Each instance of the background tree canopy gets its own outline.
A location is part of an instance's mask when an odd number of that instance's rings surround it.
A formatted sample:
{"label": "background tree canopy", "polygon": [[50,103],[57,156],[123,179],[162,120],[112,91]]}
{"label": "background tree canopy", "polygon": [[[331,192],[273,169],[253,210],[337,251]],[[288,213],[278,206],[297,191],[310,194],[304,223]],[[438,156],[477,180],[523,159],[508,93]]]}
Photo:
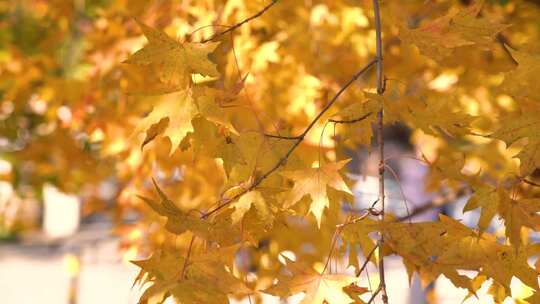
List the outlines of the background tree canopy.
{"label": "background tree canopy", "polygon": [[[43,184],[50,183],[83,199],[83,214],[106,213],[116,222],[115,231],[124,237],[137,230],[141,236],[127,240],[148,258],[133,262],[142,269],[135,282],[148,283],[140,303],[159,303],[171,296],[181,303],[228,303],[230,297],[257,299],[263,292],[285,298],[304,291],[303,303],[364,303],[379,298],[387,302],[383,257],[400,256],[410,276],[417,272],[426,286],[442,274],[473,297],[482,284],[489,284],[496,303],[512,296],[509,283],[515,277],[531,289],[529,303],[540,303],[538,290],[540,209],[540,88],[536,78],[540,73],[540,5],[538,1],[415,1],[215,0],[193,1],[91,0],[20,0],[0,3],[0,178],[10,183],[20,198],[40,197]],[[411,188],[431,194],[421,207],[411,203],[403,191],[398,191],[399,200],[391,200],[387,192],[390,182],[400,187],[407,170],[399,171],[396,164],[406,158],[427,169],[427,176]],[[355,200],[351,174],[371,175],[376,181],[374,197]],[[447,210],[459,197],[467,199],[464,208],[423,222],[414,217],[430,210]],[[379,285],[369,289],[358,282],[368,263],[379,267]],[[11,235],[25,227],[0,214],[1,234]],[[460,220],[468,211],[480,213],[478,221],[469,227]],[[127,224],[122,220],[134,211],[139,214],[137,222]],[[113,192],[105,196],[103,185],[113,185]],[[394,148],[398,137],[407,148]],[[502,221],[501,229],[492,229],[497,219]]]}

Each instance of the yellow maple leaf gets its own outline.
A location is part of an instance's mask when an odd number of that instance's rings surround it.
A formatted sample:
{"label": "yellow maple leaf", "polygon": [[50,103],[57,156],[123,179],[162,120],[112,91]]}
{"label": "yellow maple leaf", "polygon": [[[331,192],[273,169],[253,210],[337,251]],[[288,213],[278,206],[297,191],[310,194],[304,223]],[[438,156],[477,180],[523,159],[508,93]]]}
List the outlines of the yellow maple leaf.
{"label": "yellow maple leaf", "polygon": [[519,158],[521,163],[520,168],[521,174],[524,176],[531,174],[537,167],[540,167],[540,115],[538,115],[538,111],[540,111],[540,107],[535,104],[530,105],[522,105],[523,108],[521,113],[514,113],[503,117],[499,123],[500,127],[495,132],[490,135],[490,137],[504,141],[508,147],[520,139],[527,138],[528,142],[523,148],[515,157]]}
{"label": "yellow maple leaf", "polygon": [[203,218],[201,213],[194,210],[188,211],[182,210],[175,205],[159,187],[155,181],[153,181],[155,190],[158,194],[160,201],[158,202],[143,196],[137,196],[159,215],[168,218],[164,228],[170,232],[179,235],[189,231],[201,238],[210,241],[218,241],[222,244],[229,244],[234,243],[236,234],[238,231],[237,227],[232,225],[231,217],[233,210],[230,209],[219,214],[211,219],[207,219]]}
{"label": "yellow maple leaf", "polygon": [[[189,132],[193,132],[193,127],[191,121],[197,113],[191,94],[187,91],[179,91],[158,97],[158,101],[149,115],[142,119],[134,131],[134,135],[143,131],[147,132],[146,137],[143,143],[143,147],[160,133],[169,138],[171,142],[171,155],[176,149],[182,140]],[[167,120],[168,124],[164,128],[161,124],[165,123],[161,120]]]}
{"label": "yellow maple leaf", "polygon": [[485,233],[480,237],[476,232],[457,221],[440,214],[440,222],[402,223],[385,223],[380,225],[385,237],[385,243],[395,252],[404,258],[405,262],[414,266],[415,270],[419,271],[423,279],[432,281],[442,274],[449,278],[457,286],[468,289],[472,294],[478,289],[471,279],[458,273],[457,269],[476,270],[493,279],[504,287],[509,294],[511,278],[515,276],[532,288],[538,288],[537,277],[538,273],[528,264],[526,251],[522,248],[499,244],[494,236]]}
{"label": "yellow maple leaf", "polygon": [[294,185],[285,200],[284,207],[289,208],[300,200],[306,195],[310,196],[312,200],[310,210],[316,218],[319,228],[320,226],[324,209],[329,206],[329,200],[326,187],[329,186],[335,189],[352,195],[351,191],[342,178],[338,171],[350,160],[346,160],[333,163],[327,163],[320,167],[303,169],[304,170],[285,171],[280,174],[294,181]]}
{"label": "yellow maple leaf", "polygon": [[535,101],[540,101],[540,89],[538,88],[537,77],[540,73],[540,55],[534,55],[519,51],[508,49],[512,56],[518,63],[517,68],[505,74],[505,79],[501,86],[501,90],[517,98],[528,98]]}
{"label": "yellow maple leaf", "polygon": [[509,197],[505,197],[501,202],[499,206],[499,213],[504,221],[506,230],[504,232],[514,246],[521,246],[521,227],[528,227],[536,231],[540,230],[540,215],[536,214],[540,211],[540,199],[524,199],[514,200]]}
{"label": "yellow maple leaf", "polygon": [[463,211],[467,211],[481,207],[481,213],[478,225],[480,232],[484,231],[489,225],[493,217],[498,213],[505,222],[506,234],[512,244],[519,247],[521,243],[520,238],[521,228],[524,226],[536,230],[540,229],[540,216],[536,214],[540,209],[540,200],[536,199],[521,199],[517,200],[511,199],[507,191],[489,186],[483,186],[476,190],[474,194],[469,200],[465,206]]}
{"label": "yellow maple leaf", "polygon": [[329,121],[335,123],[343,128],[343,134],[346,139],[351,139],[355,141],[355,143],[361,144],[367,147],[371,147],[372,129],[371,125],[377,120],[377,113],[381,108],[381,101],[374,99],[368,99],[368,100],[353,103],[343,109],[330,119]]}
{"label": "yellow maple leaf", "polygon": [[540,168],[540,137],[535,139],[530,139],[529,142],[523,148],[515,157],[519,158],[521,163],[520,164],[520,172],[522,176],[527,176],[534,172],[535,168]]}
{"label": "yellow maple leaf", "polygon": [[233,94],[233,93],[221,91],[219,90],[207,87],[194,87],[194,97],[197,105],[198,111],[204,118],[215,123],[225,127],[237,136],[239,134],[234,127],[227,116],[225,112],[223,107],[221,107],[219,103],[222,98],[234,98],[228,95]]}
{"label": "yellow maple leaf", "polygon": [[140,50],[130,56],[124,63],[146,66],[152,66],[157,74],[161,82],[172,88],[181,89],[185,89],[192,80],[191,74],[200,74],[204,76],[219,76],[216,65],[208,59],[208,54],[214,51],[219,43],[215,42],[211,42],[203,44],[186,42],[182,43],[175,40],[162,31],[152,28],[137,20],[137,21],[149,43]]}
{"label": "yellow maple leaf", "polygon": [[[375,242],[372,238],[370,238],[368,234],[376,230],[376,226],[374,221],[368,218],[362,220],[345,226],[341,234],[344,241],[350,244],[353,248],[355,244],[359,244],[361,248],[362,252],[365,257],[369,256],[372,251],[376,247]],[[377,263],[377,256],[372,253],[370,260],[375,263]]]}
{"label": "yellow maple leaf", "polygon": [[417,46],[423,54],[436,60],[442,60],[446,57],[452,54],[452,49],[465,46],[472,45],[489,46],[494,40],[495,35],[508,26],[494,21],[488,17],[478,17],[483,1],[480,1],[466,9],[459,11],[450,11],[449,13],[430,22],[417,29],[410,30],[404,29],[400,30],[401,39]]}
{"label": "yellow maple leaf", "polygon": [[475,190],[475,192],[468,201],[462,210],[465,212],[478,208],[482,208],[481,210],[480,217],[478,222],[478,226],[481,232],[485,231],[489,226],[491,221],[496,214],[498,209],[499,203],[499,195],[494,187],[485,185]]}
{"label": "yellow maple leaf", "polygon": [[292,274],[292,276],[280,276],[278,283],[265,290],[265,292],[278,296],[283,297],[289,296],[301,292],[305,292],[305,296],[300,303],[303,304],[324,304],[322,303],[335,304],[350,303],[354,300],[342,289],[358,281],[358,277],[336,274],[320,274],[311,268],[286,258],[287,262],[287,268]]}
{"label": "yellow maple leaf", "polygon": [[[244,296],[252,292],[244,283],[227,270],[226,266],[230,267],[241,244],[235,245],[199,252],[190,256],[189,260],[186,260],[186,256],[177,250],[163,249],[158,251],[146,260],[134,261],[133,263],[142,268],[135,282],[152,283],[141,297],[141,303],[155,297],[162,300],[171,295],[177,298],[183,303],[228,303],[227,295],[233,295]],[[178,265],[186,265],[182,271],[177,270]]]}
{"label": "yellow maple leaf", "polygon": [[264,199],[260,192],[256,191],[249,191],[241,196],[238,200],[231,205],[235,208],[234,212],[231,214],[233,223],[236,223],[240,221],[252,206],[254,206],[260,210],[265,210],[267,209],[265,200]]}
{"label": "yellow maple leaf", "polygon": [[[448,139],[462,136],[470,133],[469,127],[476,117],[466,114],[462,109],[456,110],[455,105],[459,103],[454,99],[445,97],[443,98],[424,99],[416,98],[406,100],[406,104],[402,104],[403,110],[399,113],[400,117],[429,134],[437,136],[441,136]],[[400,107],[398,103],[394,104],[387,104],[395,112],[399,112],[395,108]]]}

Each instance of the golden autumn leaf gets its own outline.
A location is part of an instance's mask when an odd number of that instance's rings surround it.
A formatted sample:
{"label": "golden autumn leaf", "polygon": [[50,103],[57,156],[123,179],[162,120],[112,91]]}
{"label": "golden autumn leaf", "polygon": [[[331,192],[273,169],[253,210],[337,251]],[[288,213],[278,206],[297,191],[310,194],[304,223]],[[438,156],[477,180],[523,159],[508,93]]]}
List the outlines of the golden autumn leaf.
{"label": "golden autumn leaf", "polygon": [[219,43],[212,42],[203,44],[185,42],[181,43],[170,37],[165,33],[159,30],[152,28],[136,19],[149,43],[143,48],[130,56],[124,63],[145,66],[151,66],[157,74],[161,82],[171,88],[181,90],[186,88],[188,84],[192,82],[191,74],[200,74],[204,76],[219,76],[215,64],[208,59],[208,54],[214,51]]}
{"label": "golden autumn leaf", "polygon": [[350,303],[354,300],[344,291],[344,288],[358,281],[358,278],[351,276],[335,274],[320,274],[311,268],[291,260],[287,258],[287,269],[291,272],[292,276],[280,276],[278,283],[265,290],[264,292],[282,297],[286,297],[301,292],[305,292],[305,296],[300,303],[303,304],[321,304],[326,303],[331,304]]}
{"label": "golden autumn leaf", "polygon": [[534,172],[535,169],[540,168],[540,137],[536,138],[530,138],[529,141],[523,148],[515,157],[520,159],[521,163],[520,166],[520,172],[522,176],[527,176]]}
{"label": "golden autumn leaf", "polygon": [[177,298],[184,303],[228,303],[228,295],[245,295],[253,292],[227,270],[226,266],[230,264],[239,248],[239,244],[204,252],[200,252],[191,258],[185,269],[179,272],[175,270],[177,265],[184,265],[186,258],[179,251],[159,250],[146,260],[134,261],[133,263],[142,269],[138,276],[140,283],[150,282],[151,284],[145,291],[141,298],[141,303],[157,296],[164,300],[166,292]]}
{"label": "golden autumn leaf", "polygon": [[[471,124],[475,118],[461,111],[452,110],[450,99],[441,99],[434,102],[419,102],[410,101],[407,107],[408,111],[402,113],[404,119],[411,122],[420,129],[429,134],[439,134],[443,137],[453,138],[469,134],[469,129]],[[444,115],[439,114],[444,113]]]}
{"label": "golden autumn leaf", "polygon": [[521,114],[512,114],[504,116],[500,121],[500,126],[490,137],[504,141],[508,147],[515,143],[517,141],[525,138],[529,139],[527,143],[515,157],[519,158],[521,162],[520,172],[523,176],[527,176],[540,166],[540,156],[538,151],[540,150],[540,116],[535,112],[540,110],[540,106],[533,104],[528,107],[524,107]]}
{"label": "golden autumn leaf", "polygon": [[388,244],[393,251],[404,257],[406,262],[412,264],[424,279],[432,281],[442,274],[449,278],[454,285],[465,288],[474,293],[475,289],[471,279],[458,273],[457,269],[476,270],[485,275],[494,279],[509,292],[511,279],[514,275],[533,288],[538,288],[537,278],[538,273],[528,265],[526,251],[522,249],[516,250],[516,247],[498,244],[494,237],[485,235],[481,237],[474,231],[455,220],[445,216],[440,215],[441,222],[403,223],[387,223],[381,224],[381,228],[387,238]]}
{"label": "golden autumn leaf", "polygon": [[[170,154],[174,153],[182,140],[189,132],[193,132],[193,127],[191,121],[197,112],[191,93],[187,91],[181,91],[156,97],[157,101],[151,112],[139,123],[134,131],[134,135],[146,130],[146,137],[143,144],[143,147],[153,139],[160,133],[169,138],[171,142],[171,147]],[[162,126],[165,122],[163,120],[167,121],[166,126]]]}
{"label": "golden autumn leaf", "polygon": [[488,46],[494,43],[495,35],[505,29],[508,25],[497,22],[487,17],[479,17],[479,13],[482,7],[484,1],[480,1],[474,5],[459,11],[451,11],[444,16],[440,17],[425,24],[419,28],[411,30],[405,29],[401,30],[401,39],[418,47],[423,54],[436,60],[442,60],[446,57],[452,54],[452,50],[459,47],[473,45]]}
{"label": "golden autumn leaf", "polygon": [[232,124],[223,107],[220,103],[221,98],[232,98],[226,94],[221,91],[214,89],[206,87],[196,87],[194,90],[194,98],[197,105],[199,115],[210,121],[225,127],[231,132],[237,135],[239,134]]}
{"label": "golden autumn leaf", "polygon": [[351,139],[359,144],[371,147],[372,131],[371,125],[376,121],[377,113],[381,107],[381,101],[374,99],[368,99],[368,100],[353,103],[343,109],[330,119],[330,122],[333,122],[341,127],[346,138]]}
{"label": "golden autumn leaf", "polygon": [[535,78],[540,72],[540,55],[536,54],[529,54],[525,52],[517,51],[510,49],[509,51],[514,59],[517,61],[517,67],[505,74],[504,80],[501,86],[501,90],[517,98],[527,98],[533,101],[540,101],[540,90],[536,81]]}
{"label": "golden autumn leaf", "polygon": [[521,199],[515,200],[508,197],[502,200],[499,206],[499,213],[505,224],[506,234],[512,244],[517,247],[521,245],[521,227],[528,227],[536,231],[540,230],[540,215],[537,213],[540,212],[540,199]]}
{"label": "golden autumn leaf", "polygon": [[323,210],[328,207],[330,203],[327,193],[327,186],[346,193],[353,194],[345,183],[338,171],[350,160],[346,160],[333,163],[328,163],[324,164],[320,167],[303,169],[304,170],[287,171],[281,172],[281,175],[296,182],[285,199],[284,208],[288,208],[295,204],[305,196],[309,195],[312,201],[310,207],[310,211],[315,217],[320,228]]}
{"label": "golden autumn leaf", "polygon": [[[263,197],[260,192],[256,191],[250,191],[240,196],[237,201],[230,205],[235,208],[234,212],[231,214],[233,223],[239,222],[244,216],[252,207],[252,206],[258,210],[260,210],[261,214],[268,214],[268,207]],[[261,219],[263,222],[265,220]]]}
{"label": "golden autumn leaf", "polygon": [[[351,224],[346,225],[343,229],[342,234],[343,240],[349,244],[349,246],[353,247],[357,244],[359,244],[364,257],[368,257],[372,251],[376,247],[376,243],[373,239],[369,237],[369,234],[375,231],[377,226],[375,221],[368,218],[362,220]],[[375,263],[377,263],[377,257],[372,254],[370,260]]]}
{"label": "golden autumn leaf", "polygon": [[237,227],[233,226],[231,218],[233,210],[226,211],[211,219],[204,218],[200,212],[196,210],[184,211],[176,206],[159,187],[157,183],[153,181],[155,190],[158,194],[160,201],[156,203],[154,200],[141,196],[137,196],[146,203],[158,214],[167,218],[167,221],[164,228],[170,232],[179,235],[189,231],[198,236],[205,239],[215,241],[219,241],[223,244],[230,244],[235,242],[235,234],[237,231]]}
{"label": "golden autumn leaf", "polygon": [[503,141],[509,146],[518,140],[524,138],[533,138],[540,137],[540,116],[533,112],[526,112],[519,115],[509,115],[502,118],[500,122],[500,128],[489,136]]}
{"label": "golden autumn leaf", "polygon": [[475,190],[475,192],[468,201],[462,210],[465,212],[478,208],[482,208],[481,210],[480,217],[478,222],[478,226],[481,232],[485,231],[489,226],[493,218],[497,213],[499,206],[499,194],[496,188],[485,186]]}

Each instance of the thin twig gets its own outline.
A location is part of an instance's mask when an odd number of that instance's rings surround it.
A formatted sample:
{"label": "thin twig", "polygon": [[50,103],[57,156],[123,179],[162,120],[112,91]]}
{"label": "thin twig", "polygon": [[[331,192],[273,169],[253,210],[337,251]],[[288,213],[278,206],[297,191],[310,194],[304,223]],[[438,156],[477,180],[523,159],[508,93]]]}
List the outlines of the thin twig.
{"label": "thin twig", "polygon": [[457,198],[465,194],[470,188],[464,187],[460,189],[454,194],[453,194],[451,198],[448,198],[443,201],[436,201],[435,199],[429,202],[427,202],[421,206],[414,208],[411,211],[408,215],[398,218],[397,221],[406,221],[414,217],[430,210],[434,208],[439,208],[450,203],[455,202]]}
{"label": "thin twig", "polygon": [[[376,42],[376,50],[377,64],[376,68],[377,76],[377,94],[383,96],[385,89],[385,83],[383,71],[383,61],[382,38],[381,19],[380,17],[379,0],[373,0],[373,7],[375,20]],[[380,220],[384,223],[385,207],[385,187],[384,178],[385,168],[384,149],[383,126],[384,119],[383,118],[383,106],[378,113],[378,134],[379,156],[380,161],[379,166],[379,197],[381,205],[381,211]],[[386,288],[385,275],[384,260],[381,253],[379,263],[379,272],[380,282],[378,290],[382,292],[382,300],[384,304],[388,304],[388,298]],[[382,249],[384,242],[384,236],[382,232],[380,232],[378,241],[379,251]],[[377,291],[372,298],[373,300],[377,293]]]}
{"label": "thin twig", "polygon": [[498,33],[495,38],[501,45],[506,55],[507,55],[514,65],[518,65],[518,63],[513,57],[510,51],[507,47],[507,45],[512,48],[514,49],[514,48],[510,43],[510,42],[507,37],[500,33]]}
{"label": "thin twig", "polygon": [[401,217],[398,218],[398,221],[408,221],[413,217],[424,213],[434,208],[439,208],[451,202],[452,202],[452,200],[448,200],[440,203],[437,203],[434,201],[429,202],[419,207],[413,209],[408,215]]}
{"label": "thin twig", "polygon": [[269,134],[265,134],[263,135],[270,138],[274,138],[288,140],[296,140],[300,139],[300,136],[287,136],[275,135]]}
{"label": "thin twig", "polygon": [[385,162],[395,159],[403,159],[405,158],[415,160],[424,164],[425,165],[431,165],[431,163],[427,162],[426,159],[423,159],[409,155],[392,155],[394,156],[389,156],[385,158]]}
{"label": "thin twig", "polygon": [[189,244],[187,253],[182,270],[180,280],[184,279],[185,277],[185,272],[186,272],[189,261],[190,256],[192,251],[194,241],[195,241],[196,236],[194,235],[193,235]]}
{"label": "thin twig", "polygon": [[233,31],[252,20],[257,18],[262,15],[275,4],[279,1],[277,0],[272,0],[270,3],[261,10],[255,14],[234,25],[230,27],[226,30],[215,34],[208,38],[201,41],[201,43],[204,43],[215,40],[220,37],[228,33]]}
{"label": "thin twig", "polygon": [[337,225],[332,238],[330,249],[330,251],[327,257],[324,268],[323,267],[322,273],[325,273],[330,261],[333,254],[334,249],[337,242],[338,237],[341,232],[343,226],[341,225]]}
{"label": "thin twig", "polygon": [[330,119],[327,121],[337,124],[350,124],[362,121],[363,120],[370,116],[372,113],[370,112],[358,118],[350,120],[338,120]]}
{"label": "thin twig", "polygon": [[367,266],[371,258],[378,247],[378,243],[370,252],[367,256],[365,261],[361,267],[355,274],[358,278]]}
{"label": "thin twig", "polygon": [[191,32],[187,34],[186,40],[188,41],[192,39],[190,38],[197,32],[206,28],[213,27],[221,27],[228,28],[231,26],[227,25],[216,24],[213,24],[209,25],[205,25],[198,28],[197,28]]}
{"label": "thin twig", "polygon": [[[378,294],[380,292],[384,290],[384,288],[382,284],[382,282],[381,282],[378,287],[372,295],[371,297],[367,303],[368,304],[374,303],[373,302]],[[383,301],[384,303],[384,299],[383,297]]]}
{"label": "thin twig", "polygon": [[282,158],[270,169],[260,176],[248,187],[228,200],[228,201],[211,210],[202,216],[203,220],[216,212],[224,208],[244,194],[252,190],[279,168],[284,165],[290,156],[304,139],[307,134],[314,126],[318,121],[351,85],[375,64],[378,60],[374,59],[361,69],[344,85],[341,88],[330,101],[319,113],[299,136]]}
{"label": "thin twig", "polygon": [[540,187],[540,184],[537,183],[529,180],[528,179],[519,177],[520,180],[525,183],[535,187]]}
{"label": "thin twig", "polygon": [[336,228],[342,229],[347,226],[353,224],[357,223],[368,217],[370,215],[374,216],[378,216],[380,215],[380,211],[379,211],[373,207],[369,208],[367,208],[356,211],[358,212],[362,212],[364,213],[360,216],[355,218],[342,224],[336,225]]}
{"label": "thin twig", "polygon": [[373,289],[371,285],[371,281],[368,268],[365,269],[366,275],[366,276],[368,284],[368,289],[370,293],[373,293]]}
{"label": "thin twig", "polygon": [[[397,185],[398,184],[401,195],[402,196],[402,200],[404,204],[406,210],[407,216],[411,216],[410,215],[410,211],[408,206],[408,202],[403,189],[400,179],[396,172],[389,166],[385,164],[385,166],[388,170],[393,176],[396,181]],[[410,217],[409,218],[409,223],[411,223],[410,221]]]}

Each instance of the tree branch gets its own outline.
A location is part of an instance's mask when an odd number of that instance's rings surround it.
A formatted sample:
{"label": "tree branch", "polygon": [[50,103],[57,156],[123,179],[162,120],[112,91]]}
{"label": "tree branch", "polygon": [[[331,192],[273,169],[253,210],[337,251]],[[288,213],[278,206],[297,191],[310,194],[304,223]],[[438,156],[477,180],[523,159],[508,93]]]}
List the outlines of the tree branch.
{"label": "tree branch", "polygon": [[[373,0],[373,6],[375,22],[376,38],[376,52],[377,64],[376,68],[377,76],[377,95],[383,95],[385,88],[383,69],[382,38],[381,22],[379,4],[379,0]],[[384,223],[385,207],[385,183],[384,179],[385,167],[384,148],[383,127],[384,117],[383,106],[378,113],[378,135],[379,155],[380,159],[379,166],[379,197],[381,205],[381,211],[380,220]],[[386,289],[385,274],[384,259],[381,253],[379,264],[379,274],[380,280],[379,289],[382,294],[382,300],[384,304],[388,304],[388,298]],[[379,253],[382,250],[384,242],[384,235],[380,231],[378,243]],[[372,298],[373,299],[377,293],[375,293]]]}
{"label": "tree branch", "polygon": [[314,126],[318,121],[351,85],[374,65],[379,60],[373,59],[355,74],[352,77],[334,96],[330,101],[311,122],[297,138],[287,152],[274,166],[262,175],[257,178],[252,184],[243,191],[232,197],[228,201],[204,214],[201,218],[204,219],[225,207],[237,199],[244,194],[252,190],[279,168],[286,163],[287,160],[304,139],[307,134]]}
{"label": "tree branch", "polygon": [[257,18],[261,16],[275,4],[280,0],[272,0],[270,3],[261,10],[255,14],[234,25],[230,27],[224,31],[217,33],[208,38],[201,41],[201,43],[204,43],[215,40],[228,33],[233,31],[252,20]]}

